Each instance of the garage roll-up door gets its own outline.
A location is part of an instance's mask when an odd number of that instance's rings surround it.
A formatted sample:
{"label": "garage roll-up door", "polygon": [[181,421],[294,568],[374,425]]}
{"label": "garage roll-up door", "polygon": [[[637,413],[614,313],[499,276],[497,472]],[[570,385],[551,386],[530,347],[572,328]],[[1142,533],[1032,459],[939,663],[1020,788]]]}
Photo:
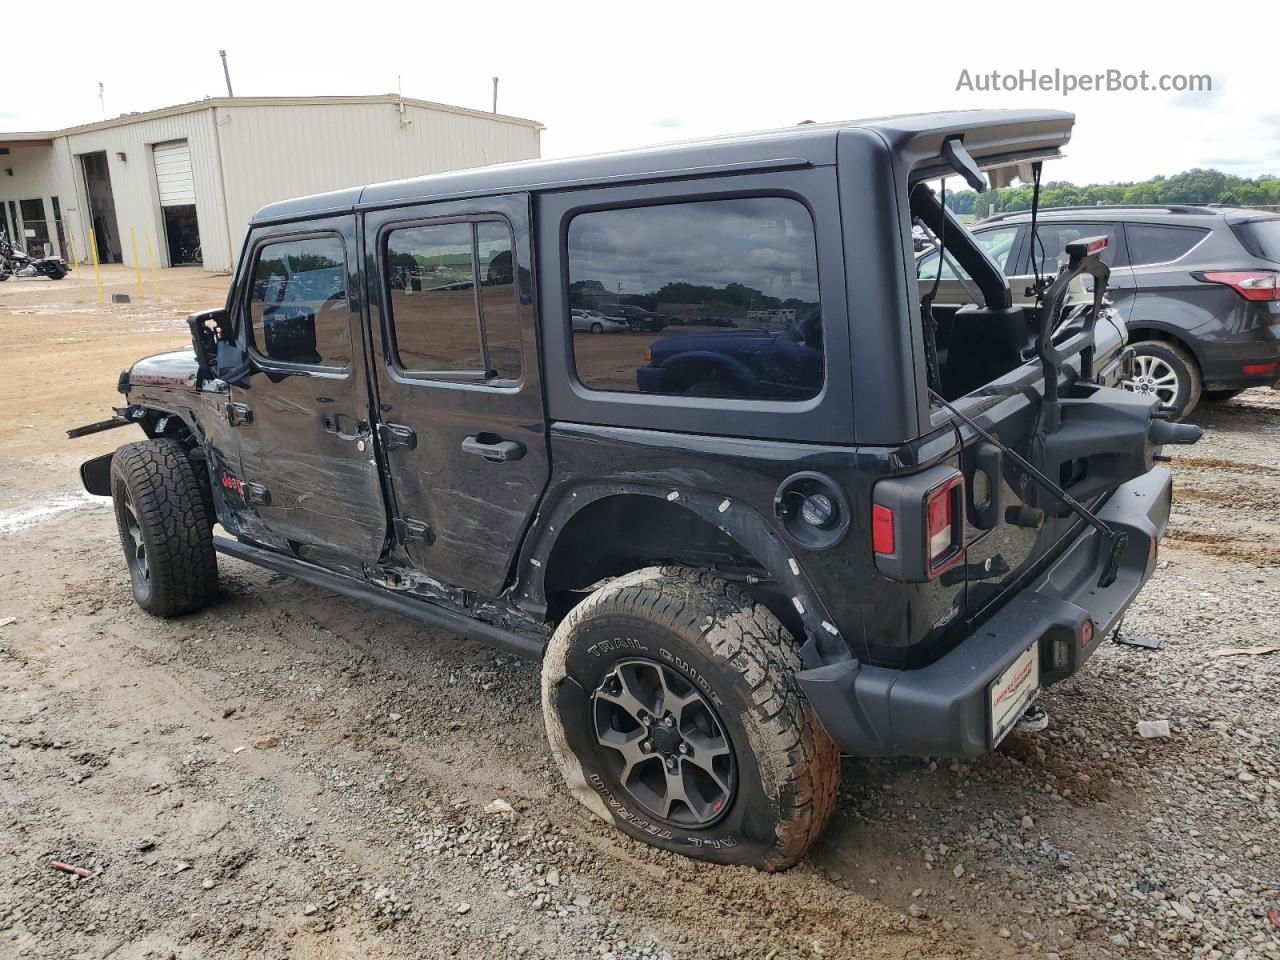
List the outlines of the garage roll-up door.
{"label": "garage roll-up door", "polygon": [[195,199],[189,145],[186,140],[157,144],[153,148],[158,191],[161,206],[176,206],[195,204]]}

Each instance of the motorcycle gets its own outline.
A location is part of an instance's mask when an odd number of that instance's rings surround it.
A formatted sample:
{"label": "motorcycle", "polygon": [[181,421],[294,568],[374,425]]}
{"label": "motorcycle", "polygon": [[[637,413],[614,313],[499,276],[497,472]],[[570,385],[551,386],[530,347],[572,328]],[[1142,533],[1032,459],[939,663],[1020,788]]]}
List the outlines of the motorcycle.
{"label": "motorcycle", "polygon": [[20,249],[14,247],[6,235],[4,228],[0,227],[0,283],[11,276],[24,277],[45,276],[52,280],[59,280],[65,277],[71,268],[64,258],[58,257],[51,257],[32,258]]}

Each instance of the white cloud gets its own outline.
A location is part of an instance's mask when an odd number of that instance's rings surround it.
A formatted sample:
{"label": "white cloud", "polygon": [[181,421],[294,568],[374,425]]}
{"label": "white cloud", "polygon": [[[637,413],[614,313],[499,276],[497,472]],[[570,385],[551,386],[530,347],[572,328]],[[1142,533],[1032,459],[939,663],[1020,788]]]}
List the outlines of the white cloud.
{"label": "white cloud", "polygon": [[[828,2],[696,4],[652,0],[642,6],[571,1],[538,5],[489,0],[463,16],[437,5],[388,1],[369,11],[345,3],[180,5],[141,0],[119,15],[79,1],[59,7],[57,44],[10,43],[5,75],[24,79],[8,90],[5,129],[46,129],[100,119],[97,82],[105,83],[108,114],[150,109],[225,92],[218,49],[226,47],[238,95],[365,94],[395,91],[398,75],[406,95],[488,109],[493,75],[500,76],[499,109],[545,122],[544,156],[559,156],[794,123],[955,108],[1048,107],[1073,110],[1079,118],[1069,157],[1045,172],[1051,179],[1098,180],[1136,179],[1232,159],[1237,173],[1280,173],[1277,165],[1276,83],[1272,59],[1229,42],[1209,44],[1177,16],[1153,16],[1149,8],[1112,4],[1101,22],[1092,8],[995,7],[978,18],[961,18],[956,4],[921,0],[909,5],[834,5]],[[1087,72],[1108,70],[1212,74],[1213,94],[1180,96],[1152,93],[975,93],[955,90],[959,73],[1025,68]],[[1275,20],[1271,0],[1248,0],[1232,7],[1231,22],[1264,30]]]}

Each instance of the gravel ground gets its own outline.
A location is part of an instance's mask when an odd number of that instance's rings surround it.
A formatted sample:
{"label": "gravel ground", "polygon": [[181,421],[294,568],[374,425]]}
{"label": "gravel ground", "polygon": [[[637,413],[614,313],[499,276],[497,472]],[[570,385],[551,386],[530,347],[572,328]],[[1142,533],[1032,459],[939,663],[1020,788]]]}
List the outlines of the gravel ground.
{"label": "gravel ground", "polygon": [[[1124,621],[1122,636],[1161,642],[1159,650],[1107,643],[1079,675],[1042,696],[1052,722],[1044,734],[1011,736],[997,753],[970,764],[914,760],[846,761],[840,809],[811,858],[783,875],[708,867],[637,845],[594,820],[565,795],[542,738],[536,667],[231,560],[220,560],[225,599],[213,610],[171,622],[152,620],[132,605],[108,509],[75,496],[75,464],[128,439],[115,433],[69,445],[58,431],[105,411],[117,372],[131,357],[181,341],[181,317],[225,281],[176,270],[159,278],[155,303],[89,310],[84,289],[23,286],[0,306],[0,336],[8,349],[0,389],[20,417],[0,430],[0,957],[696,958],[1197,957],[1280,960],[1280,760],[1280,653],[1215,656],[1223,648],[1280,646],[1280,394],[1256,390],[1197,413],[1207,438],[1176,456],[1177,506],[1156,575]],[[1137,722],[1168,720],[1169,736],[1142,739]],[[87,869],[86,879],[49,869],[51,859]],[[43,363],[66,373],[50,383]]]}

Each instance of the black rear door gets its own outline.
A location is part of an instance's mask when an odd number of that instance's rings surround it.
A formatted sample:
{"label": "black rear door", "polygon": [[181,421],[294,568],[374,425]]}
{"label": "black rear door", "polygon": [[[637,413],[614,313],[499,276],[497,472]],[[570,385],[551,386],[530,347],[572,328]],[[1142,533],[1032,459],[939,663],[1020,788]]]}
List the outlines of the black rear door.
{"label": "black rear door", "polygon": [[390,476],[394,512],[400,536],[416,566],[437,581],[492,597],[502,592],[517,547],[547,480],[549,467],[537,349],[529,240],[529,197],[524,194],[365,212],[364,216],[367,279],[381,443]]}

